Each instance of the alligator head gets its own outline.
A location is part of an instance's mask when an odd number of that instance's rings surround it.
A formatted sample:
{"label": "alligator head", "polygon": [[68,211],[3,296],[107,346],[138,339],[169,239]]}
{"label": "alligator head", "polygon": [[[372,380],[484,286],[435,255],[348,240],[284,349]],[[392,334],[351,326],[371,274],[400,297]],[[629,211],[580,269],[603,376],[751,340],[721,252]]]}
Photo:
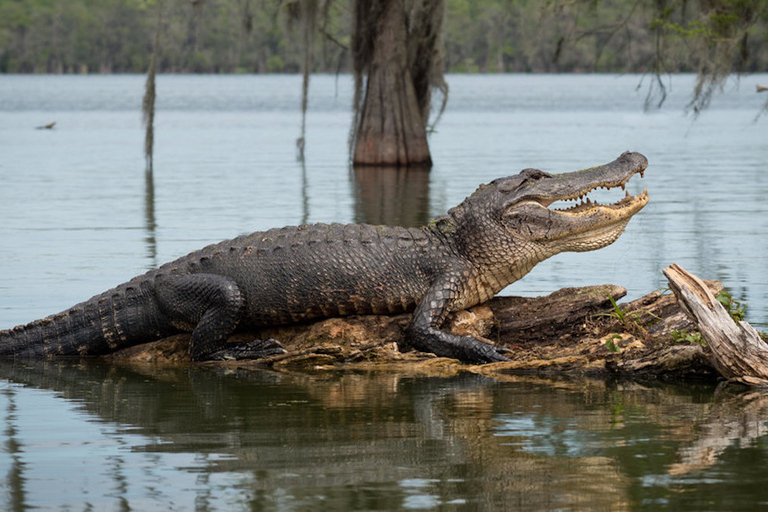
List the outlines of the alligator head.
{"label": "alligator head", "polygon": [[[618,238],[633,215],[642,209],[649,200],[647,190],[636,196],[630,196],[624,186],[634,174],[642,175],[648,164],[647,160],[642,154],[626,152],[613,162],[600,166],[570,173],[551,175],[535,169],[526,169],[516,176],[495,181],[500,196],[498,200],[503,222],[511,232],[522,239],[546,245],[557,252],[566,251],[589,251],[607,246]],[[611,189],[621,187],[626,195],[614,204],[602,204],[592,201],[587,195],[592,191],[599,188]],[[568,200],[578,200],[577,204],[568,204]]]}
{"label": "alligator head", "polygon": [[[614,161],[604,165],[565,174],[549,174],[536,169],[526,169],[516,175],[499,179],[481,187],[446,216],[436,220],[438,227],[446,222],[456,228],[450,230],[462,253],[496,277],[502,287],[520,278],[537,263],[555,254],[565,251],[589,251],[607,246],[619,237],[632,216],[642,209],[649,200],[647,190],[633,197],[627,192],[622,199],[610,204],[601,204],[589,198],[588,193],[599,188],[624,188],[634,174],[642,175],[648,163],[642,154],[626,152]],[[477,243],[478,235],[483,239],[483,243]]]}

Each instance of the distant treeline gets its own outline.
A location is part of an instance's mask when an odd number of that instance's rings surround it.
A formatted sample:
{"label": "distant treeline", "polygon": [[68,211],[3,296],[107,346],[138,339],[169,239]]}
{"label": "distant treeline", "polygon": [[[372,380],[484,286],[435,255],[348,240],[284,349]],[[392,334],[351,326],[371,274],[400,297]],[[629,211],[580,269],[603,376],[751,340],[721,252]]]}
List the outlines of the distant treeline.
{"label": "distant treeline", "polygon": [[[303,26],[287,27],[284,2],[277,0],[163,0],[160,19],[157,0],[0,0],[0,73],[146,73],[158,21],[161,26],[159,71],[177,73],[248,73],[299,72],[302,56]],[[657,1],[607,0],[585,2],[561,0],[542,2],[527,0],[448,0],[444,30],[446,72],[600,72],[697,71],[688,57],[695,40],[686,36],[690,29],[678,30],[679,36],[660,38]],[[336,0],[317,21],[313,66],[315,72],[348,72],[348,49],[351,27],[351,0]],[[742,54],[739,63],[742,71],[768,71],[768,32],[764,23],[756,25],[738,49]],[[680,14],[695,20],[696,11]]]}

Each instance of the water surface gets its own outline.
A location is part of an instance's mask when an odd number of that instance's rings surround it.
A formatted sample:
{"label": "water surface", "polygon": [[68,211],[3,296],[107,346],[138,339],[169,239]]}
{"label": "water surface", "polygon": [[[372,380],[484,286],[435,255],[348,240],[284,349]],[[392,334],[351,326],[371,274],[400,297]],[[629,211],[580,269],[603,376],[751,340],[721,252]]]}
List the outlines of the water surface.
{"label": "water surface", "polygon": [[[631,193],[647,188],[652,200],[615,245],[597,252],[561,254],[542,264],[504,293],[545,294],[564,286],[612,283],[627,287],[631,299],[666,285],[660,270],[674,261],[704,278],[722,280],[738,299],[749,303],[748,319],[761,326],[768,324],[768,279],[764,260],[768,250],[768,145],[765,140],[768,115],[754,121],[764,98],[754,93],[754,82],[768,81],[766,75],[745,79],[739,88],[731,84],[696,121],[683,113],[694,80],[690,75],[672,78],[670,98],[661,110],[643,112],[644,92],[639,76],[586,75],[540,76],[518,75],[449,76],[451,91],[448,109],[430,139],[435,165],[431,172],[397,173],[370,170],[355,172],[348,168],[347,137],[351,120],[350,77],[313,76],[308,120],[306,164],[296,161],[295,139],[299,136],[299,76],[159,76],[154,183],[148,186],[144,176],[143,137],[139,112],[143,76],[0,76],[0,262],[0,326],[13,325],[58,311],[152,267],[206,245],[247,232],[303,222],[358,222],[419,224],[457,204],[481,183],[531,167],[560,173],[610,161],[627,149],[644,153],[651,161],[645,180],[631,180]],[[51,121],[58,122],[54,131],[33,129]]]}
{"label": "water surface", "polygon": [[[567,286],[613,283],[627,287],[631,299],[666,285],[660,270],[674,261],[705,278],[722,280],[749,307],[748,319],[765,330],[768,325],[768,235],[766,117],[753,121],[764,100],[754,93],[754,82],[768,82],[765,75],[729,87],[697,121],[683,114],[693,81],[691,76],[673,77],[670,99],[662,110],[645,112],[638,76],[450,76],[450,105],[430,140],[436,165],[431,171],[351,170],[346,159],[352,85],[348,77],[313,76],[305,164],[296,161],[300,77],[291,76],[159,76],[154,179],[146,180],[142,153],[143,136],[139,111],[143,76],[0,76],[0,329],[60,311],[157,265],[205,245],[246,232],[302,222],[362,222],[418,225],[454,206],[480,184],[531,166],[558,173],[608,162],[627,149],[645,153],[651,164],[644,180],[632,179],[630,193],[648,188],[652,199],[615,245],[596,252],[558,255],[504,292],[537,296]],[[156,368],[65,361],[28,364],[0,363],[0,499],[5,509],[234,510],[554,509],[751,510],[768,506],[764,477],[768,455],[765,395],[715,389],[714,383],[651,384],[522,378],[499,382],[476,377],[427,378],[396,374],[293,374],[206,368]],[[55,130],[34,130],[56,120]]]}
{"label": "water surface", "polygon": [[710,384],[663,385],[577,380],[551,381],[524,376],[503,383],[469,375],[449,378],[411,377],[392,373],[294,374],[198,367],[185,369],[58,362],[22,365],[0,362],[0,414],[5,450],[0,459],[0,485],[8,508],[127,510],[328,510],[477,509],[534,510],[752,510],[768,505],[764,476],[768,470],[766,426],[767,395],[716,391]]}

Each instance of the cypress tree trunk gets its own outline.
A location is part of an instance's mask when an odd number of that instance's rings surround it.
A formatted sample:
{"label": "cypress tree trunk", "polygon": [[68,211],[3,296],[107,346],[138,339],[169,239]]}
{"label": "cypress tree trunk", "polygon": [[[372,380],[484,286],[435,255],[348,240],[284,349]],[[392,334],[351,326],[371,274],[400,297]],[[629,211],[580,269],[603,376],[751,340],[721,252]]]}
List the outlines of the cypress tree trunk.
{"label": "cypress tree trunk", "polygon": [[371,28],[376,31],[372,35],[365,97],[360,112],[354,140],[353,163],[357,165],[400,166],[431,166],[431,159],[427,142],[426,121],[422,115],[408,61],[408,38],[404,0],[388,0],[379,5],[376,23]]}

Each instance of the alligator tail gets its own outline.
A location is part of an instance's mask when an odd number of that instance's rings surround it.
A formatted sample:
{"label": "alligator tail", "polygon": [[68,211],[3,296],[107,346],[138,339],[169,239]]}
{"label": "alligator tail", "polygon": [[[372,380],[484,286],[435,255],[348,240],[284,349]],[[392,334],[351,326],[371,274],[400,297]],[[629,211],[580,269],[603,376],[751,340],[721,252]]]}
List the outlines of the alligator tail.
{"label": "alligator tail", "polygon": [[156,303],[149,283],[132,281],[103,293],[60,313],[0,332],[0,358],[40,358],[60,356],[79,356],[102,355],[130,346],[155,340],[178,332],[163,315]]}

